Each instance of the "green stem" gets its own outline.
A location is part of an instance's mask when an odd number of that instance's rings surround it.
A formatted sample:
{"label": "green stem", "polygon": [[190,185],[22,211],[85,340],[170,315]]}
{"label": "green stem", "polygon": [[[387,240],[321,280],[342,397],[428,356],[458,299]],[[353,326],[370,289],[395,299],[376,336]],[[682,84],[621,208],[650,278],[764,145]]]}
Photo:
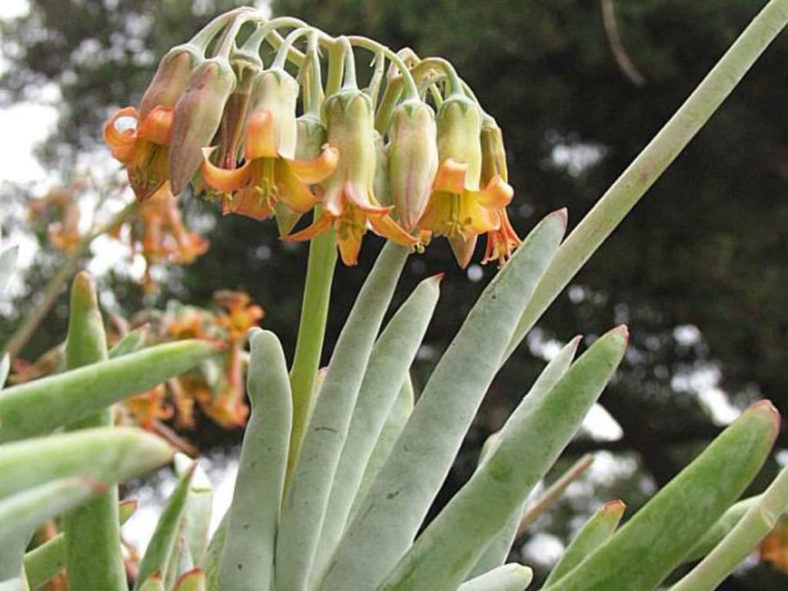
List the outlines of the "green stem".
{"label": "green stem", "polygon": [[314,401],[315,391],[314,385],[320,362],[328,312],[331,287],[337,256],[333,232],[325,232],[311,241],[310,246],[301,315],[294,359],[290,374],[293,402],[293,422],[288,463],[288,476],[291,474],[299,455],[304,433]]}
{"label": "green stem", "polygon": [[670,591],[705,591],[715,589],[723,580],[775,526],[782,513],[788,505],[788,468],[784,468],[755,504],[731,531],[691,572],[672,587]]}
{"label": "green stem", "polygon": [[419,94],[415,83],[408,67],[402,58],[386,46],[365,37],[357,36],[348,36],[347,38],[352,45],[365,48],[375,53],[383,52],[399,71],[404,81],[406,93],[406,98],[418,99]]}
{"label": "green stem", "polygon": [[100,227],[82,238],[57,272],[49,281],[45,287],[41,301],[28,311],[21,323],[6,343],[2,352],[13,358],[23,349],[57,300],[67,282],[79,267],[91,243],[99,236],[104,234],[122,222],[136,211],[137,205],[136,201],[124,207],[108,224]]}
{"label": "green stem", "polygon": [[563,243],[539,284],[534,295],[520,320],[505,355],[504,360],[513,352],[525,335],[574,276],[696,134],[736,86],[755,61],[788,22],[788,0],[771,0],[749,25],[674,115],[613,184]]}

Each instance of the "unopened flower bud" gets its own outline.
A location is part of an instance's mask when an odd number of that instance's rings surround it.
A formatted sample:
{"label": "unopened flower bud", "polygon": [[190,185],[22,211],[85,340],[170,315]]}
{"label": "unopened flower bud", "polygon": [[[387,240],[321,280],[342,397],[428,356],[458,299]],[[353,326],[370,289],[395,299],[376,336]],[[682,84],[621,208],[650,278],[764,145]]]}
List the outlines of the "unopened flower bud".
{"label": "unopened flower bud", "polygon": [[197,49],[186,44],[173,48],[162,58],[154,75],[140,102],[140,118],[144,119],[149,112],[157,106],[171,107],[175,105],[178,99],[185,89],[189,76],[195,67],[204,59]]}
{"label": "unopened flower bud", "polygon": [[465,166],[463,187],[469,191],[479,191],[482,165],[482,158],[480,138],[481,124],[480,112],[477,106],[467,97],[454,95],[446,99],[438,110],[437,118],[437,130],[439,161],[444,162],[450,159]]}
{"label": "unopened flower bud", "polygon": [[236,84],[236,77],[228,61],[220,58],[210,58],[199,65],[190,75],[185,89],[175,105],[172,137],[170,146],[169,177],[173,193],[179,194],[190,181],[199,168],[202,160],[202,148],[210,144],[219,127],[225,105]]}
{"label": "unopened flower bud", "polygon": [[373,193],[380,204],[387,207],[393,205],[393,200],[389,178],[389,146],[386,145],[382,136],[375,130],[374,136],[376,155],[376,168],[373,186]]}
{"label": "unopened flower bud", "polygon": [[351,203],[365,207],[373,205],[367,197],[373,191],[375,173],[376,157],[373,108],[370,98],[359,90],[344,90],[327,98],[324,105],[325,116],[327,123],[328,143],[339,150],[340,157],[338,166],[334,173],[326,182],[328,202],[325,207],[335,215],[340,215],[343,209],[342,204],[331,202],[331,197],[343,193],[344,185],[350,185],[353,189],[350,198]]}
{"label": "unopened flower bud", "polygon": [[[298,134],[296,118],[296,108],[299,92],[298,82],[286,71],[279,69],[273,69],[261,73],[255,81],[251,100],[250,119],[266,111],[270,112],[273,125],[269,126],[268,133],[255,134],[246,145],[254,148],[255,157],[281,157],[291,159],[295,158]],[[250,128],[249,133],[255,132]]]}
{"label": "unopened flower bud", "polygon": [[501,130],[494,120],[490,118],[482,124],[481,135],[482,165],[482,171],[481,175],[482,183],[486,185],[495,175],[499,175],[503,180],[508,182],[508,172],[505,149]]}
{"label": "unopened flower bud", "polygon": [[407,101],[397,107],[393,117],[390,135],[391,139],[388,164],[390,185],[393,202],[398,213],[401,223],[406,230],[412,230],[418,222],[427,204],[438,166],[437,130],[434,113],[429,105],[420,101]]}

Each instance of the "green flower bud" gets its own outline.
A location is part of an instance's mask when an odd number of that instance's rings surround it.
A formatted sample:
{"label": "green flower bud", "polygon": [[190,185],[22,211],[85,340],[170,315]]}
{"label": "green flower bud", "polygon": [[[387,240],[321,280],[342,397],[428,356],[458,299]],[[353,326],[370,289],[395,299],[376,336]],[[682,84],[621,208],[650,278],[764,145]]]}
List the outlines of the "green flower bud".
{"label": "green flower bud", "polygon": [[493,119],[490,118],[482,124],[481,135],[482,165],[481,181],[484,186],[496,175],[499,175],[503,180],[508,182],[508,171],[504,144],[501,129]]}
{"label": "green flower bud", "polygon": [[464,182],[465,189],[469,191],[478,191],[480,186],[482,163],[482,156],[480,139],[481,125],[481,118],[479,109],[469,98],[459,95],[452,95],[444,101],[438,111],[437,118],[437,130],[439,161],[442,163],[450,159],[467,166]]}
{"label": "green flower bud", "polygon": [[[327,127],[327,139],[329,144],[339,150],[339,163],[334,173],[326,182],[326,189],[329,196],[334,192],[344,192],[345,184],[353,187],[352,197],[361,202],[354,205],[373,206],[368,196],[373,191],[377,156],[375,146],[373,106],[369,97],[359,90],[343,90],[325,100],[323,109]],[[342,204],[329,202],[327,208],[334,208],[339,216],[343,208]]]}
{"label": "green flower bud", "polygon": [[194,48],[187,44],[175,47],[168,52],[160,61],[156,72],[141,100],[139,112],[142,120],[156,106],[173,107],[185,89],[189,76],[196,66],[203,60],[203,56]]}
{"label": "green flower bud", "polygon": [[228,61],[221,58],[209,58],[198,66],[190,75],[185,89],[175,105],[172,137],[170,146],[169,177],[173,193],[178,195],[190,181],[199,168],[202,160],[202,148],[210,145],[220,125],[225,106],[236,85],[236,77]]}
{"label": "green flower bud", "polygon": [[289,73],[280,69],[273,69],[260,73],[255,81],[252,92],[250,116],[267,111],[271,113],[274,129],[272,153],[266,155],[270,157],[282,157],[290,159],[295,159],[298,135],[296,116],[296,107],[299,94],[299,84]]}
{"label": "green flower bud", "polygon": [[376,156],[376,168],[373,186],[373,193],[380,204],[384,206],[389,206],[393,205],[393,200],[389,178],[389,164],[390,146],[386,145],[382,136],[376,131],[374,132]]}
{"label": "green flower bud", "polygon": [[420,101],[407,101],[396,108],[391,125],[388,169],[392,199],[403,227],[410,231],[416,226],[427,205],[438,166],[437,128],[434,113],[430,106]]}

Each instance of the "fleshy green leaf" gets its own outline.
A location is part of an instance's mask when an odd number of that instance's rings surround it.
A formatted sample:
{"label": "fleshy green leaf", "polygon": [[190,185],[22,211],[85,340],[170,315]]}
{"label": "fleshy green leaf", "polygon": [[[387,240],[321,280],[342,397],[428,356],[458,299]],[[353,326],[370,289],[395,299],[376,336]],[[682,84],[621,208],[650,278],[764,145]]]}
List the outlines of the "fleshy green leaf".
{"label": "fleshy green leaf", "polygon": [[205,591],[205,573],[199,569],[194,569],[183,574],[175,584],[174,591]]}
{"label": "fleshy green leaf", "polygon": [[530,583],[534,574],[531,569],[522,565],[515,563],[510,563],[498,567],[464,583],[458,588],[458,591],[524,591]]}
{"label": "fleshy green leaf", "polygon": [[108,354],[109,358],[113,359],[136,352],[141,349],[144,345],[148,330],[147,326],[143,326],[131,331],[115,344]]}
{"label": "fleshy green leaf", "polygon": [[389,575],[380,589],[387,591],[451,591],[457,588],[514,511],[518,510],[527,495],[549,469],[569,442],[613,375],[626,350],[629,333],[622,325],[600,337],[566,372],[547,393],[532,402],[525,398],[503,426],[498,443],[476,472],[427,527]]}
{"label": "fleshy green leaf", "polygon": [[[185,514],[183,520],[183,537],[189,549],[189,553],[195,564],[200,564],[207,548],[209,539],[209,531],[213,505],[213,488],[205,472],[198,462],[194,466],[194,472],[187,497]],[[193,461],[183,454],[176,454],[175,459],[176,472],[179,477],[192,467]]]}
{"label": "fleshy green leaf", "polygon": [[165,586],[162,577],[160,573],[156,572],[149,577],[138,587],[139,591],[165,591]]}
{"label": "fleshy green leaf", "polygon": [[587,556],[613,535],[624,513],[626,507],[623,502],[616,500],[605,504],[585,523],[566,549],[556,565],[554,566],[544,584],[545,587],[558,580],[581,562]]}
{"label": "fleshy green leaf", "polygon": [[[130,395],[145,391],[174,376],[181,374],[218,350],[216,344],[207,341],[185,340],[152,347],[118,358],[47,377],[0,391],[0,443],[47,433],[60,426],[89,416]],[[34,407],[37,412],[29,412]]]}
{"label": "fleshy green leaf", "polygon": [[139,476],[170,461],[173,454],[171,447],[162,439],[140,429],[125,427],[89,429],[0,445],[0,473],[3,477],[0,481],[0,498],[58,479],[76,477],[88,478],[107,486]]}
{"label": "fleshy green leaf", "polygon": [[788,505],[788,468],[784,468],[767,489],[736,525],[714,549],[680,581],[672,587],[670,591],[691,591],[716,589],[733,569],[737,567],[758,544],[775,526]]}
{"label": "fleshy green leaf", "polygon": [[409,251],[406,247],[387,242],[366,280],[338,339],[310,421],[307,427],[299,457],[287,489],[277,541],[276,587],[293,591],[302,591],[306,586],[333,480],[358,394],[374,343]]}
{"label": "fleshy green leaf", "polygon": [[725,512],[698,541],[683,559],[683,562],[693,562],[700,559],[713,549],[734,527],[747,512],[747,511],[759,501],[760,495],[756,496],[750,497],[736,503],[726,510]]}
{"label": "fleshy green leaf", "polygon": [[[38,589],[55,576],[66,566],[64,534],[60,533],[53,538],[45,542],[24,555],[24,563],[25,573],[31,589]],[[131,517],[137,508],[137,500],[128,499],[120,502],[119,507],[119,516],[121,526]]]}
{"label": "fleshy green leaf", "polygon": [[268,331],[255,330],[251,334],[251,354],[248,377],[248,390],[253,409],[245,431],[238,473],[228,517],[228,523],[220,570],[220,588],[238,591],[251,591],[270,588],[274,575],[274,553],[288,457],[293,408],[286,360],[280,342],[274,334]]}
{"label": "fleshy green leaf", "polygon": [[[68,584],[71,589],[100,589],[108,591],[127,591],[126,575],[119,541],[120,537],[118,510],[118,491],[116,486],[110,486],[103,492],[66,514],[63,519]],[[68,330],[65,348],[66,369],[73,369],[107,360],[106,336],[98,304],[94,282],[88,273],[80,272],[74,278],[71,293]],[[67,426],[67,431],[95,427],[111,427],[113,423],[113,414],[110,406]]]}
{"label": "fleshy green leaf", "polygon": [[355,497],[371,454],[379,437],[387,416],[408,376],[408,372],[426,331],[438,300],[440,275],[423,280],[393,317],[374,346],[353,413],[351,423],[331,489],[328,506],[320,535],[317,552],[312,567],[312,585],[319,579],[342,535]]}
{"label": "fleshy green leaf", "polygon": [[655,588],[672,569],[676,567],[697,541],[721,516],[752,480],[766,459],[779,429],[779,416],[767,400],[753,405],[722,433],[688,466],[659,492],[611,538],[566,575],[546,589],[553,591],[607,591],[614,588],[621,591],[641,591]]}
{"label": "fleshy green leaf", "polygon": [[377,441],[368,461],[352,506],[348,522],[352,519],[366,495],[372,483],[391,452],[397,439],[401,433],[413,409],[414,403],[414,391],[411,379],[408,377],[403,384],[392,407],[389,412]]}
{"label": "fleshy green leaf", "polygon": [[146,551],[139,565],[137,579],[134,589],[140,591],[140,583],[155,573],[166,573],[177,541],[185,509],[188,492],[196,463],[179,478],[176,486],[159,518],[158,522]]}
{"label": "fleshy green leaf", "polygon": [[412,542],[447,473],[488,387],[499,368],[504,351],[516,324],[537,282],[556,250],[566,229],[566,213],[562,211],[548,216],[537,225],[504,268],[486,288],[473,308],[430,378],[395,446],[346,532],[337,550],[321,587],[321,591],[366,591],[375,589]]}
{"label": "fleshy green leaf", "polygon": [[[504,526],[490,543],[469,574],[469,579],[478,576],[504,564],[508,556],[516,535],[521,518],[525,499],[521,506],[514,510]],[[582,337],[576,337],[559,352],[542,371],[525,397],[525,401],[532,405],[546,394],[565,373],[571,364]],[[485,459],[496,448],[500,438],[500,431],[490,436],[484,446],[480,455],[479,467]]]}

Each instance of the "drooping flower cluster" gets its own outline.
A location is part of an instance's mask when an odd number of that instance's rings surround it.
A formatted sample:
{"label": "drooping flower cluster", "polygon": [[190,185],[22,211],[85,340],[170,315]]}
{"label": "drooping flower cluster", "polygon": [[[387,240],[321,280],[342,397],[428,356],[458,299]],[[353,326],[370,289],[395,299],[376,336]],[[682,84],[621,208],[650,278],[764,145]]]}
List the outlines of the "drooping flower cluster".
{"label": "drooping flower cluster", "polygon": [[[342,260],[348,265],[356,264],[363,237],[368,230],[404,245],[419,248],[433,236],[446,236],[461,266],[470,262],[479,235],[487,234],[487,246],[483,261],[496,260],[503,265],[520,242],[505,212],[512,198],[501,131],[447,61],[436,58],[420,59],[408,49],[396,54],[372,40],[360,37],[333,37],[288,16],[268,21],[255,9],[241,8],[214,19],[188,43],[171,49],[162,61],[138,108],[121,108],[105,125],[104,134],[114,156],[127,167],[130,183],[142,203],[169,183],[176,196],[190,184],[194,192],[221,201],[223,212],[241,214],[261,220],[275,215],[282,238],[298,242],[333,229]],[[358,88],[353,51],[361,47],[375,54],[368,87]],[[276,49],[273,61],[265,65],[260,55],[264,43]],[[314,210],[312,225],[296,231],[300,216]],[[239,46],[239,33],[244,24],[254,27]],[[280,29],[291,30],[284,39]],[[328,71],[325,85],[320,74]]]}

